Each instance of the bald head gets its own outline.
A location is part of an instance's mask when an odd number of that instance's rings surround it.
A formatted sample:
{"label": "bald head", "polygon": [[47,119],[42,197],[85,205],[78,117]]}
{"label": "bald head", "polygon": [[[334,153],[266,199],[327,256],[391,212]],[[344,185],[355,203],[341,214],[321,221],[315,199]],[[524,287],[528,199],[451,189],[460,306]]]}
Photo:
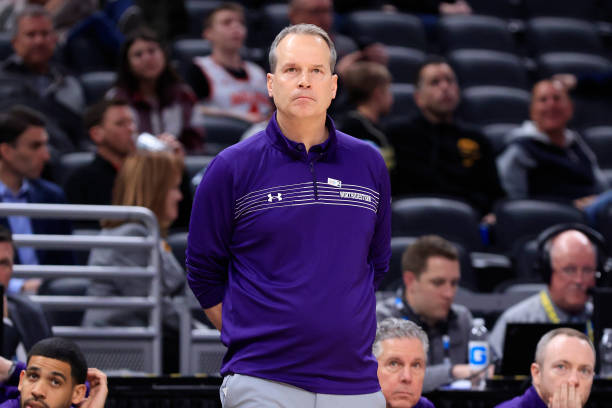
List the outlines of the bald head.
{"label": "bald head", "polygon": [[549,250],[551,261],[570,252],[591,254],[595,258],[595,248],[588,237],[583,232],[576,230],[567,230],[553,237],[550,242]]}
{"label": "bald head", "polygon": [[549,289],[552,301],[559,307],[569,313],[579,313],[583,311],[588,298],[587,290],[595,285],[597,262],[597,256],[595,247],[584,233],[576,230],[567,230],[552,238],[548,246],[552,273],[550,278]]}

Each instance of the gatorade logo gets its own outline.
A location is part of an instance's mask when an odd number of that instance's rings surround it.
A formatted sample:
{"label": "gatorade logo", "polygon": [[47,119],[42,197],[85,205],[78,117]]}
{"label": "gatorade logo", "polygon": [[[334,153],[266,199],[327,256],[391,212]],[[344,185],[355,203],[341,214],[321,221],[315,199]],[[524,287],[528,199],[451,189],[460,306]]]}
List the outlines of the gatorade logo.
{"label": "gatorade logo", "polygon": [[487,347],[485,346],[475,346],[470,348],[470,352],[469,359],[470,364],[479,365],[483,365],[487,363]]}

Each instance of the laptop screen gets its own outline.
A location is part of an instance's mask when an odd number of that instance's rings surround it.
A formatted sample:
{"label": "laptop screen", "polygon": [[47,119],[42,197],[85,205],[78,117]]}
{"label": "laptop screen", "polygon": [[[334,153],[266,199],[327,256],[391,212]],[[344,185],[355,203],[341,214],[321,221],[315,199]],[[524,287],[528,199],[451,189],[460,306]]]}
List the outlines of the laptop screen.
{"label": "laptop screen", "polygon": [[506,327],[502,361],[500,374],[505,376],[530,375],[530,367],[535,359],[535,352],[538,341],[543,335],[552,330],[562,327],[567,327],[572,328],[584,333],[586,329],[585,323],[579,324],[528,323],[508,323]]}

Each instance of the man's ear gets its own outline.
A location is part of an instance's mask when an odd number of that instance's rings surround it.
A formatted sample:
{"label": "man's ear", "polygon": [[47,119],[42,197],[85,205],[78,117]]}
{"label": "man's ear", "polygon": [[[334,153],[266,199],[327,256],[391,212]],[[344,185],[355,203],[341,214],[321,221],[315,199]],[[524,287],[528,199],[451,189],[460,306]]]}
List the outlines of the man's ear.
{"label": "man's ear", "polygon": [[274,78],[274,75],[271,73],[267,73],[266,76],[267,84],[267,88],[269,97],[273,98],[272,87],[272,82]]}
{"label": "man's ear", "polygon": [[337,83],[338,79],[338,75],[337,74],[333,74],[332,77],[332,99],[335,99],[337,91],[337,87],[338,87]]}
{"label": "man's ear", "polygon": [[414,93],[413,94],[413,99],[415,103],[416,106],[420,108],[421,106],[420,101],[421,103],[421,96],[419,91],[415,89]]}
{"label": "man's ear", "polygon": [[203,28],[201,35],[202,38],[206,40],[209,40],[208,36],[209,30],[209,28]]}
{"label": "man's ear", "polygon": [[23,378],[25,375],[26,371],[24,370],[22,370],[20,374],[19,380],[18,389],[21,393],[22,390],[22,382]]}
{"label": "man's ear", "polygon": [[97,145],[103,142],[104,136],[102,127],[100,125],[96,125],[89,129],[89,134],[92,141]]}
{"label": "man's ear", "polygon": [[9,143],[0,143],[0,158],[4,158],[8,157],[13,149],[12,145]]}
{"label": "man's ear", "polygon": [[410,288],[416,280],[416,275],[411,271],[407,270],[403,272],[402,276],[404,284],[406,290],[409,290]]}
{"label": "man's ear", "polygon": [[535,388],[539,387],[540,383],[540,368],[538,364],[539,363],[533,362],[531,365],[530,369],[532,378],[532,382]]}
{"label": "man's ear", "polygon": [[85,398],[86,392],[86,385],[84,384],[77,384],[73,389],[72,398],[71,400],[73,405],[77,405],[81,403]]}

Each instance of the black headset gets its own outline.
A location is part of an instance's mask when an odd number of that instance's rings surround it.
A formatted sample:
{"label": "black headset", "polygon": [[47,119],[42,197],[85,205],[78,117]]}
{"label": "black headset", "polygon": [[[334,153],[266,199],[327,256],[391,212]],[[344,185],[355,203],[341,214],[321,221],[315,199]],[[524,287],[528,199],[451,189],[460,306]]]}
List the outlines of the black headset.
{"label": "black headset", "polygon": [[577,223],[566,223],[554,225],[541,232],[536,239],[537,256],[534,265],[534,271],[540,275],[545,283],[549,284],[552,273],[550,256],[549,252],[545,246],[554,237],[563,232],[570,230],[576,230],[581,232],[587,236],[591,242],[596,247],[598,276],[597,277],[597,286],[607,286],[610,281],[610,273],[612,269],[611,259],[607,255],[607,246],[604,237],[597,231],[585,225]]}

